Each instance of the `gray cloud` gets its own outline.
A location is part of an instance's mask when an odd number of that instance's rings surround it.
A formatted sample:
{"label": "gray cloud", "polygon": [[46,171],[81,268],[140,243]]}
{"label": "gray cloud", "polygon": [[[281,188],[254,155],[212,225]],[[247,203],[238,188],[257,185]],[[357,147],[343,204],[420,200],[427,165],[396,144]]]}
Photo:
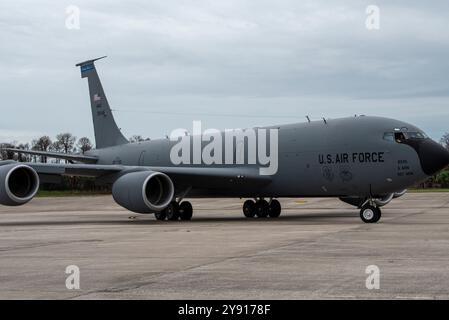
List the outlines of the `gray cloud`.
{"label": "gray cloud", "polygon": [[[69,130],[78,136],[92,134],[87,88],[74,64],[82,60],[107,54],[109,58],[98,63],[98,68],[109,99],[116,112],[117,121],[127,136],[137,133],[154,137],[161,136],[178,127],[190,128],[192,119],[203,120],[208,127],[226,128],[302,121],[307,113],[316,118],[324,116],[333,118],[356,114],[382,115],[413,122],[437,139],[449,128],[449,83],[448,78],[449,26],[447,1],[375,1],[381,11],[381,30],[369,32],[365,27],[366,7],[373,2],[356,0],[342,2],[316,1],[240,1],[84,1],[3,1],[0,5],[0,38],[2,42],[0,53],[0,106],[2,113],[0,124],[0,141],[14,138],[19,140],[36,133],[54,134]],[[65,26],[67,5],[77,5],[81,11],[81,30],[67,30]]]}

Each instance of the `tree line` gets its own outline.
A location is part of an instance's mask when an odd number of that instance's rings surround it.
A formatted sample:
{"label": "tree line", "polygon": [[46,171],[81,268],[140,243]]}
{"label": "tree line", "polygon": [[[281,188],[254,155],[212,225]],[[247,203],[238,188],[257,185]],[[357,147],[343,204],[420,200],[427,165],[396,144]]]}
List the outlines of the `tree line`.
{"label": "tree line", "polygon": [[[86,137],[78,138],[71,133],[65,132],[56,135],[54,139],[47,135],[42,136],[27,143],[20,143],[16,142],[0,143],[0,160],[15,160],[21,162],[36,162],[45,163],[49,162],[49,157],[26,154],[3,150],[9,148],[25,150],[65,153],[77,153],[82,154],[94,148],[94,146],[90,139]],[[110,186],[98,185],[95,184],[95,179],[83,177],[62,177],[59,184],[43,183],[40,189],[47,191],[78,191],[101,192],[110,192]],[[151,140],[149,138],[145,138],[140,135],[134,135],[128,139],[131,142],[138,142]],[[52,158],[51,162],[58,163],[65,160]]]}
{"label": "tree line", "polygon": [[[12,148],[24,150],[40,151],[49,152],[47,151],[63,153],[79,153],[83,154],[93,148],[93,144],[91,143],[90,139],[86,137],[82,137],[78,139],[70,133],[62,133],[57,135],[53,141],[49,136],[45,135],[33,140],[29,143],[19,143],[15,142],[7,143],[3,143],[0,145],[1,149],[0,155],[1,159],[13,159],[22,162],[38,162],[47,163],[47,157],[43,156],[38,156],[23,154],[22,153],[18,154],[14,152],[4,150],[4,148]],[[57,158],[55,162],[60,161]]]}
{"label": "tree line", "polygon": [[[431,177],[424,182],[418,185],[418,187],[423,188],[449,188],[449,167],[446,167],[446,168],[435,175]],[[449,133],[445,133],[441,139],[440,140],[440,144],[443,145],[449,152]]]}

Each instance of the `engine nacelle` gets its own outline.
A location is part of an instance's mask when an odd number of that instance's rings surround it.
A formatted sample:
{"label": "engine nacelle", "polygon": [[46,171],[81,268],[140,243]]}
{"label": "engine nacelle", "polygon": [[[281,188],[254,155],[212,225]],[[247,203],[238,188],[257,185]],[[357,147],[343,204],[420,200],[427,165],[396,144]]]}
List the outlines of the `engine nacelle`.
{"label": "engine nacelle", "polygon": [[161,211],[169,205],[174,196],[174,186],[170,178],[163,173],[151,171],[138,171],[125,174],[115,181],[112,188],[112,194],[115,201],[123,207],[131,211],[139,213],[152,213]]}
{"label": "engine nacelle", "polygon": [[10,206],[17,206],[22,205],[30,201],[36,194],[39,189],[39,177],[35,170],[26,165],[17,163],[10,163],[12,164],[0,165],[0,204]]}

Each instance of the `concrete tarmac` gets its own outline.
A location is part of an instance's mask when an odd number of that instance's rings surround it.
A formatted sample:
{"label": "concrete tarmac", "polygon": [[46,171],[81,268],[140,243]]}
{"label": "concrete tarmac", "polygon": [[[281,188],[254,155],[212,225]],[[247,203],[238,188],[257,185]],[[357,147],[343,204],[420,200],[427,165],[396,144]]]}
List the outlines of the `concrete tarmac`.
{"label": "concrete tarmac", "polygon": [[[283,213],[278,219],[245,219],[241,211],[242,200],[236,199],[193,199],[194,216],[192,221],[156,221],[152,215],[137,215],[123,209],[115,204],[111,196],[52,198],[38,198],[21,207],[0,207],[0,299],[217,299],[345,299],[358,298],[381,299],[449,299],[449,193],[414,193],[394,200],[384,208],[381,221],[376,224],[365,224],[359,219],[358,210],[335,199],[282,199]],[[80,290],[66,289],[66,268],[71,264],[80,268]],[[366,268],[372,264],[380,268],[379,289],[366,289]]]}

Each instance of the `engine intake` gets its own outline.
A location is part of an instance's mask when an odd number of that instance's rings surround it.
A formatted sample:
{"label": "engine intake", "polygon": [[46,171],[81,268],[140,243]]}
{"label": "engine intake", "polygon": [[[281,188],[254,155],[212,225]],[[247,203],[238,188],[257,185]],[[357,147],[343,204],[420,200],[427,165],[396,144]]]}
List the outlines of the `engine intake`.
{"label": "engine intake", "polygon": [[167,207],[173,199],[174,193],[174,186],[170,178],[163,173],[151,171],[138,171],[125,174],[116,180],[112,188],[112,194],[115,201],[123,207],[131,211],[139,213],[152,213],[161,211]]}
{"label": "engine intake", "polygon": [[28,166],[23,164],[12,163],[10,164],[0,166],[0,204],[4,205],[13,206],[23,205],[31,200],[36,194],[39,189],[39,178],[35,170]]}

